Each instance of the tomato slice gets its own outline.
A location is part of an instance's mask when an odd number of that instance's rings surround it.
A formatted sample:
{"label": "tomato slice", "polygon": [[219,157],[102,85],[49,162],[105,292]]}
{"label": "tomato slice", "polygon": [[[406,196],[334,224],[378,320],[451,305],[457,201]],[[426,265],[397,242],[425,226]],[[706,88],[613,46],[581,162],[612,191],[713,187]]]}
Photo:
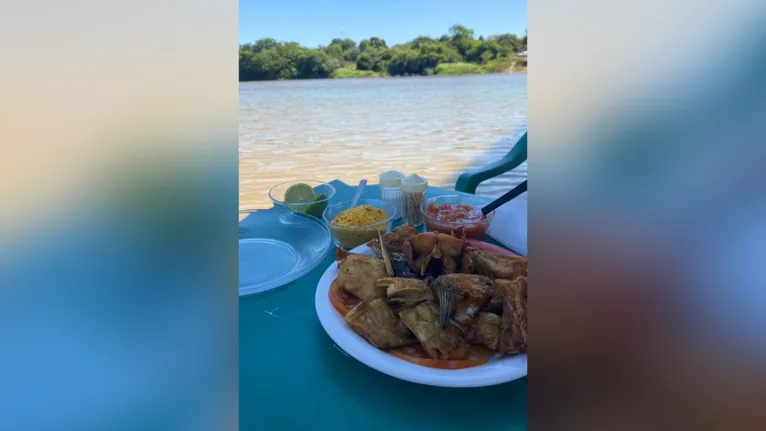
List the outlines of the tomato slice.
{"label": "tomato slice", "polygon": [[329,298],[331,303],[338,312],[345,316],[349,311],[352,308],[360,302],[358,299],[343,291],[338,284],[336,279],[331,284],[329,291]]}
{"label": "tomato slice", "polygon": [[471,346],[468,350],[467,359],[453,360],[440,360],[430,358],[421,346],[412,346],[388,350],[391,354],[409,362],[432,368],[445,369],[461,369],[473,367],[487,363],[491,356],[491,351],[485,347],[481,346]]}

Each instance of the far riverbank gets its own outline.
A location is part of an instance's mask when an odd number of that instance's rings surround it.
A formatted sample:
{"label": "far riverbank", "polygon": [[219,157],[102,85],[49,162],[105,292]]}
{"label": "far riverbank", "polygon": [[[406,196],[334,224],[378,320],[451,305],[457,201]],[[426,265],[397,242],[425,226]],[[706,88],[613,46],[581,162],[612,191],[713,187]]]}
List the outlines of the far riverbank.
{"label": "far riverbank", "polygon": [[[466,75],[489,74],[520,73],[527,73],[526,60],[521,67],[513,63],[509,66],[504,65],[491,67],[484,65],[468,63],[448,63],[440,64],[433,70],[423,75],[412,75],[415,76],[455,76]],[[371,78],[390,77],[392,76],[384,72],[376,72],[365,70],[357,70],[353,67],[348,67],[339,69],[332,73],[328,78],[335,79],[360,78]]]}
{"label": "far riverbank", "polygon": [[285,42],[267,38],[240,45],[239,56],[239,81],[281,81],[299,79],[350,78],[393,76],[414,76],[484,74],[503,73],[507,71],[526,70],[527,36],[519,37],[511,33],[475,37],[473,30],[460,25],[453,25],[446,34],[438,38],[419,36],[409,42],[390,46],[383,39],[376,37],[361,40],[358,44],[352,39],[334,39],[326,46],[308,48],[294,42]]}

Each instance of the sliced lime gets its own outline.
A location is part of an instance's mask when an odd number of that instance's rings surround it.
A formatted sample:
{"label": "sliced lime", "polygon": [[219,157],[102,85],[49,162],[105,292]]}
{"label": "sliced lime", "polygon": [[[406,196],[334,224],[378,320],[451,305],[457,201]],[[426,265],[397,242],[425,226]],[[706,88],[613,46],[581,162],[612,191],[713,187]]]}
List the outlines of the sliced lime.
{"label": "sliced lime", "polygon": [[306,184],[301,183],[297,183],[290,186],[285,193],[285,203],[308,203],[316,201],[316,196],[312,187]]}
{"label": "sliced lime", "polygon": [[312,187],[306,184],[301,183],[297,183],[290,186],[285,193],[285,201],[292,210],[299,212],[306,212],[309,206],[310,205],[304,205],[316,201],[316,196]]}

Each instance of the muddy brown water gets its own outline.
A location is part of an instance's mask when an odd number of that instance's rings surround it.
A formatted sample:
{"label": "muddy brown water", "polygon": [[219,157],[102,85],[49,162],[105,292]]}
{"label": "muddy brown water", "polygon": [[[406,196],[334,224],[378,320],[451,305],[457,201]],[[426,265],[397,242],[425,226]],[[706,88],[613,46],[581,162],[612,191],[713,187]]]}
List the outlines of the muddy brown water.
{"label": "muddy brown water", "polygon": [[[267,192],[276,183],[300,179],[327,181],[339,179],[353,185],[363,178],[375,185],[379,173],[394,169],[427,177],[431,185],[453,188],[459,173],[496,161],[507,153],[527,125],[526,80],[528,76],[524,73],[451,77],[432,77],[262,82],[240,83],[239,122],[239,141],[240,209],[257,209],[271,207]],[[525,179],[527,172],[525,163],[519,168],[481,185],[477,193],[492,196],[500,195]]]}

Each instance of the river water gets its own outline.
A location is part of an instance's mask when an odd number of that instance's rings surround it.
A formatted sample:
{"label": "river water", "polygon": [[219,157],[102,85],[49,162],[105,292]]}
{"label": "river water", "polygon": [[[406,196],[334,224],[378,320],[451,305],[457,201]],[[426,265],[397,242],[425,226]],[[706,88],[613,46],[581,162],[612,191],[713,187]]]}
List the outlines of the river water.
{"label": "river water", "polygon": [[[393,169],[425,176],[431,185],[452,188],[461,172],[498,160],[507,153],[527,125],[526,77],[525,73],[447,77],[423,77],[366,79],[251,82],[239,83],[239,141],[240,209],[268,208],[272,205],[266,193],[276,183],[298,179],[328,181],[336,178],[353,185],[363,178],[375,185],[379,173]],[[526,162],[519,168],[480,185],[477,194],[498,196],[526,178]]]}

